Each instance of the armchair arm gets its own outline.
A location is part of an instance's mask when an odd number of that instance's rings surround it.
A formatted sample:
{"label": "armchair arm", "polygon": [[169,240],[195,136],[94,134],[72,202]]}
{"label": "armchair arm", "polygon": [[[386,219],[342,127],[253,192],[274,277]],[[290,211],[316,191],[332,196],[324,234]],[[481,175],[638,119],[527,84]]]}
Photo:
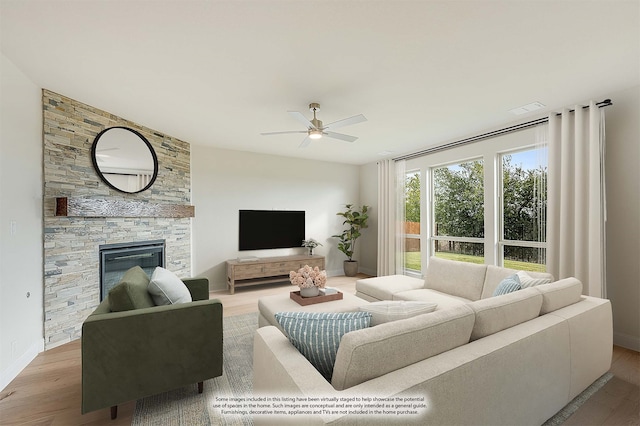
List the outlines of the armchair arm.
{"label": "armchair arm", "polygon": [[209,300],[209,282],[207,278],[201,277],[197,277],[195,278],[183,278],[182,280],[189,290],[194,301],[199,300]]}
{"label": "armchair arm", "polygon": [[222,374],[222,309],[220,301],[213,299],[120,312],[89,316],[82,326],[82,412],[84,413],[199,382]]}

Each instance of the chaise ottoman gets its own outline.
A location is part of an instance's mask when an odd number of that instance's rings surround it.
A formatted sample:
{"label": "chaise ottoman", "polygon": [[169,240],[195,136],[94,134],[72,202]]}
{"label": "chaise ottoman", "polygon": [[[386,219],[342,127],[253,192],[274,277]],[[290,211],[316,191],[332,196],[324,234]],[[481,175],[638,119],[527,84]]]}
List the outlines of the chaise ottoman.
{"label": "chaise ottoman", "polygon": [[356,296],[371,302],[376,302],[384,300],[394,300],[394,294],[411,290],[422,289],[425,283],[424,279],[411,277],[403,275],[391,275],[361,279],[356,281]]}
{"label": "chaise ottoman", "polygon": [[289,293],[284,294],[264,297],[258,300],[259,317],[259,327],[271,325],[278,327],[284,334],[284,332],[273,315],[278,312],[347,312],[358,311],[360,306],[367,305],[371,303],[352,294],[343,293],[343,299],[313,304],[303,306],[291,299]]}

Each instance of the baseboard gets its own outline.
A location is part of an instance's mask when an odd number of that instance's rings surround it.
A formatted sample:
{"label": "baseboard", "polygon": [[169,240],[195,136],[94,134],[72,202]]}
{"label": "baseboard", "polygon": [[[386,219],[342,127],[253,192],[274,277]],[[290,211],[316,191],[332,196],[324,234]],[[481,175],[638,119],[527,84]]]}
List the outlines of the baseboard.
{"label": "baseboard", "polygon": [[368,268],[359,268],[359,273],[360,273],[372,276],[376,276],[377,274],[377,270],[375,270]]}
{"label": "baseboard", "polygon": [[331,270],[326,269],[327,277],[344,276],[344,272],[343,268],[339,268],[341,269]]}
{"label": "baseboard", "polygon": [[4,390],[6,386],[22,372],[35,358],[39,353],[44,351],[44,339],[40,339],[33,343],[24,354],[22,354],[19,358],[0,373],[0,390]]}
{"label": "baseboard", "polygon": [[640,352],[640,337],[636,336],[633,336],[617,332],[613,332],[613,341],[616,346],[619,346],[636,351],[636,352]]}

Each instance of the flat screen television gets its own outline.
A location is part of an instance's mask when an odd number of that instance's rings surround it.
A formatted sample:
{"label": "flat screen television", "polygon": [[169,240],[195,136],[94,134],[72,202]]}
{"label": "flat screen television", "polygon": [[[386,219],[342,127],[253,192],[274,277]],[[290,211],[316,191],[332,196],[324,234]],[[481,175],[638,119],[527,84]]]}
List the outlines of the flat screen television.
{"label": "flat screen television", "polygon": [[305,211],[261,210],[239,210],[239,251],[283,248],[302,247],[302,242],[305,238]]}

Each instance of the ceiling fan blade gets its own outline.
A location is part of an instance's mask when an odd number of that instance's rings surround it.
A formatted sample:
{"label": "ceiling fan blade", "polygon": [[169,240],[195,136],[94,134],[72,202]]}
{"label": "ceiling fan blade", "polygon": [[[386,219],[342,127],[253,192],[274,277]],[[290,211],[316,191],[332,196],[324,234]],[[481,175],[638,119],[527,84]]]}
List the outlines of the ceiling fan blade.
{"label": "ceiling fan blade", "polygon": [[299,121],[304,124],[308,128],[316,129],[318,128],[301,113],[296,111],[288,111],[289,114],[295,119]]}
{"label": "ceiling fan blade", "polygon": [[260,133],[260,135],[271,135],[284,134],[303,133],[308,133],[308,131],[281,131],[279,132],[268,132]]}
{"label": "ceiling fan blade", "polygon": [[366,117],[362,114],[360,114],[355,116],[340,120],[328,124],[324,126],[325,129],[328,128],[334,129],[345,126],[350,125],[356,124],[362,122],[367,121]]}
{"label": "ceiling fan blade", "polygon": [[299,148],[306,148],[311,143],[311,139],[310,137],[306,137],[299,146]]}
{"label": "ceiling fan blade", "polygon": [[359,138],[352,136],[348,135],[339,133],[327,131],[326,130],[323,134],[331,138],[337,139],[349,142],[353,142],[357,140]]}

